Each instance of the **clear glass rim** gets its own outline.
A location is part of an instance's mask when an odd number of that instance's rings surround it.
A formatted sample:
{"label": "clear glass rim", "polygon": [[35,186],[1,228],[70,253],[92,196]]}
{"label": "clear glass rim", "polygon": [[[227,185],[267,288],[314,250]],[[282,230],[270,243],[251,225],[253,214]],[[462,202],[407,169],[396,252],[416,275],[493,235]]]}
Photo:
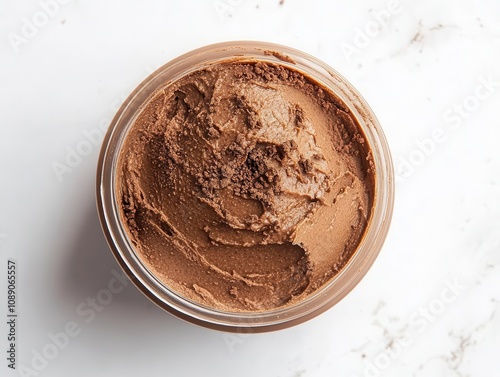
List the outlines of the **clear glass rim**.
{"label": "clear glass rim", "polygon": [[[162,66],[143,81],[127,98],[113,119],[104,138],[98,162],[96,182],[96,196],[98,212],[103,230],[110,248],[121,267],[139,289],[158,306],[184,320],[213,329],[236,332],[265,332],[290,327],[317,316],[337,303],[355,287],[373,264],[381,249],[388,232],[394,204],[394,179],[393,166],[387,142],[380,125],[372,110],[356,89],[336,71],[321,61],[296,49],[272,43],[252,41],[235,41],[209,45],[184,54]],[[266,61],[280,64],[305,73],[335,93],[353,113],[364,133],[373,153],[375,168],[375,192],[370,221],[358,248],[347,264],[335,277],[316,292],[301,302],[271,311],[261,312],[226,312],[210,308],[186,299],[164,285],[144,266],[135,253],[121,222],[116,200],[115,189],[116,165],[122,143],[135,118],[142,109],[142,105],[162,87],[195,69],[222,61],[230,60]]]}

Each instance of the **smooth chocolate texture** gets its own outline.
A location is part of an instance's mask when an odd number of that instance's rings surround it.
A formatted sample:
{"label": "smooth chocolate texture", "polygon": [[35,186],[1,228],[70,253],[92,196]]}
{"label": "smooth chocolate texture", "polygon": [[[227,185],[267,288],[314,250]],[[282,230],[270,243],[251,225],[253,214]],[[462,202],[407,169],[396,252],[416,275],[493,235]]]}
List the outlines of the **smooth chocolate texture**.
{"label": "smooth chocolate texture", "polygon": [[173,292],[203,305],[226,311],[266,311],[294,304],[307,298],[330,281],[346,264],[355,252],[369,222],[373,201],[374,169],[370,149],[355,117],[335,94],[306,75],[282,64],[258,61],[226,61],[197,70],[161,88],[145,103],[130,129],[121,149],[117,172],[117,198],[124,226],[138,256],[148,269]]}

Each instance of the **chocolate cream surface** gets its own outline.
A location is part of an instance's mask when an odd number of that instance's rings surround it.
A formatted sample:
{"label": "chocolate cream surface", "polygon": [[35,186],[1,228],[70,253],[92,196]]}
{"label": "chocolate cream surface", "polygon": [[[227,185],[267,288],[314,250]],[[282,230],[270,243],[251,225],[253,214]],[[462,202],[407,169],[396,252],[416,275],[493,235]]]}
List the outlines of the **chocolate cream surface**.
{"label": "chocolate cream surface", "polygon": [[310,296],[335,276],[354,254],[368,224],[373,203],[374,168],[370,150],[356,120],[344,104],[332,93],[306,75],[278,63],[243,61],[226,61],[192,72],[157,91],[144,106],[128,133],[121,149],[117,171],[117,195],[122,221],[136,253],[148,269],[171,290],[186,298],[210,307],[226,311],[267,311],[296,303]]}

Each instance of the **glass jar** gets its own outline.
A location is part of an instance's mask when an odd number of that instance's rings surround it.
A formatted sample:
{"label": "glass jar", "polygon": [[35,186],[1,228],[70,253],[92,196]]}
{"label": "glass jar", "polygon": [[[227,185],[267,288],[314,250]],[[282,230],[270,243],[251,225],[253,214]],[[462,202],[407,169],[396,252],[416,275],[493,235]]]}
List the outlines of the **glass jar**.
{"label": "glass jar", "polygon": [[[97,170],[97,205],[101,224],[111,250],[121,267],[139,289],[158,306],[184,320],[213,329],[236,332],[261,332],[282,329],[301,323],[316,316],[336,304],[355,287],[371,267],[380,251],[389,229],[394,200],[394,172],[389,149],[381,127],[367,103],[350,83],[337,72],[319,60],[300,51],[284,46],[264,42],[240,41],[210,45],[185,54],[164,65],[142,82],[128,97],[115,116],[104,139]],[[117,197],[116,179],[118,158],[126,135],[143,107],[158,90],[192,72],[217,63],[231,60],[267,62],[284,66],[302,73],[339,97],[358,122],[372,153],[375,173],[374,197],[369,220],[363,236],[356,250],[345,266],[329,281],[300,302],[272,310],[255,312],[229,312],[205,306],[187,299],[165,285],[142,263],[130,241],[121,219]]]}

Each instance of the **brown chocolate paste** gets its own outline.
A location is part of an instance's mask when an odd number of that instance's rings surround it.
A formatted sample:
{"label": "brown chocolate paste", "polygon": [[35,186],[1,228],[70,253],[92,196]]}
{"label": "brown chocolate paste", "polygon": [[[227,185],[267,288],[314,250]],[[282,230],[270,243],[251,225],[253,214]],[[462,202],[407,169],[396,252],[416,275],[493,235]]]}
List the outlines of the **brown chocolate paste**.
{"label": "brown chocolate paste", "polygon": [[354,116],[336,95],[306,75],[278,63],[226,61],[193,72],[165,86],[146,103],[128,133],[121,150],[117,174],[118,199],[123,223],[137,254],[148,269],[170,289],[186,298],[213,308],[229,311],[265,311],[293,304],[307,298],[335,276],[354,254],[368,224],[373,203],[374,168],[369,146]]}

